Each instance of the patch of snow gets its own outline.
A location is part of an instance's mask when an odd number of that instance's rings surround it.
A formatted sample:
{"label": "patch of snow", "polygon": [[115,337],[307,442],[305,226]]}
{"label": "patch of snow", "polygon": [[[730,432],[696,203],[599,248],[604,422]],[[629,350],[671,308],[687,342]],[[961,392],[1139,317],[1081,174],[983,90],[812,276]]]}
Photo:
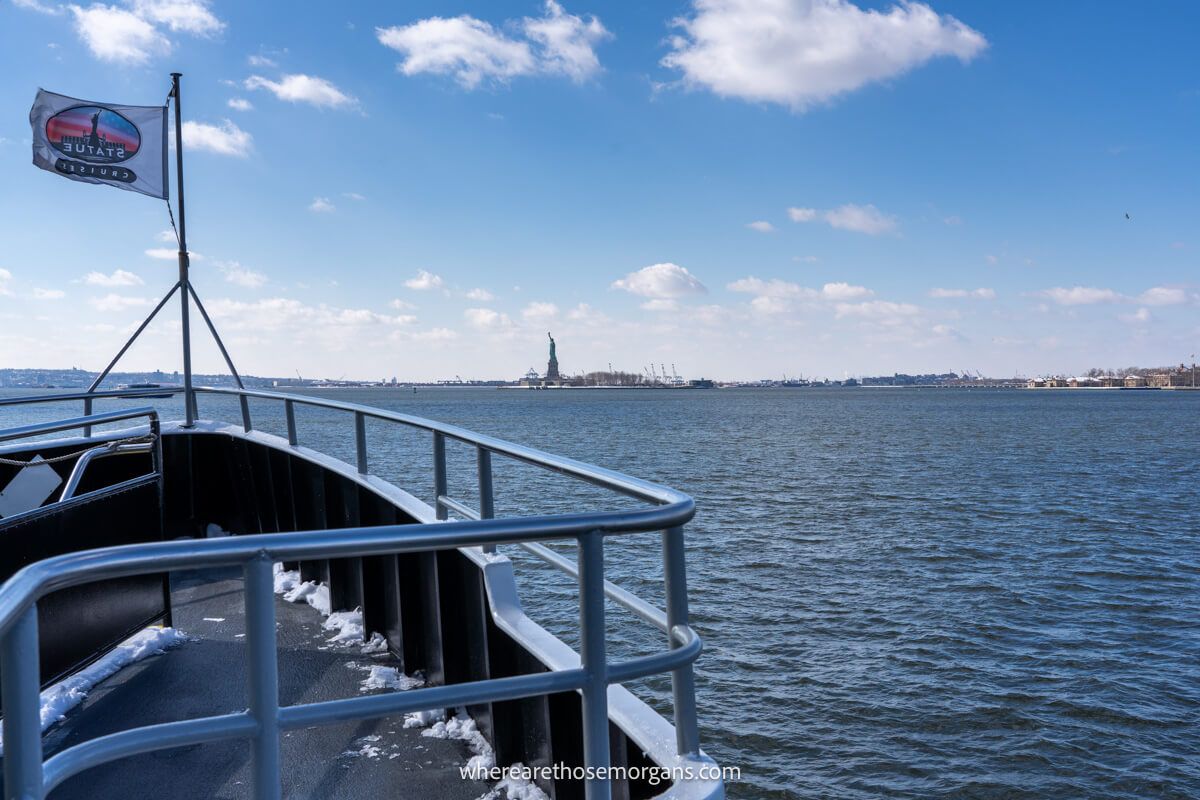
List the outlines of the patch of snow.
{"label": "patch of snow", "polygon": [[329,588],[315,582],[309,581],[298,584],[283,594],[283,599],[288,602],[295,603],[304,601],[321,613],[328,616],[331,611]]}
{"label": "patch of snow", "polygon": [[403,728],[425,727],[444,718],[444,711],[440,709],[420,711],[406,713]]}
{"label": "patch of snow", "polygon": [[381,738],[379,735],[368,735],[355,740],[351,747],[357,745],[359,749],[348,749],[342,753],[343,756],[352,757],[365,757],[375,759],[380,758],[383,753],[382,749],[374,743],[379,742]]}
{"label": "patch of snow", "polygon": [[532,781],[518,777],[524,769],[524,765],[518,761],[509,768],[510,776],[501,780],[488,792],[476,800],[500,800],[505,797],[509,800],[550,800],[545,792]]}
{"label": "patch of snow", "polygon": [[388,643],[385,637],[377,632],[373,632],[367,642],[362,646],[361,651],[364,654],[386,654],[388,651]]}
{"label": "patch of snow", "polygon": [[214,523],[209,523],[205,528],[206,538],[218,538],[227,537],[231,535],[229,531],[223,529],[218,525]]}
{"label": "patch of snow", "polygon": [[[436,721],[433,726],[422,732],[422,736],[441,739],[454,739],[466,742],[474,754],[468,763],[467,768],[469,772],[478,772],[492,768],[495,762],[493,749],[476,727],[475,721],[468,716],[464,709],[459,709],[456,715],[450,719]],[[405,727],[408,727],[408,721],[406,717]]]}
{"label": "patch of snow", "polygon": [[367,670],[369,674],[361,683],[361,691],[366,691],[386,689],[398,691],[405,691],[424,686],[424,680],[418,677],[411,677],[400,672],[397,668],[375,665],[364,666],[353,664],[354,668]]}
{"label": "patch of snow", "polygon": [[[40,697],[40,711],[41,727],[43,731],[66,716],[68,712],[80,704],[95,685],[112,676],[124,667],[165,651],[187,641],[189,637],[183,632],[171,627],[161,628],[147,628],[133,635],[95,662],[79,672],[43,690]],[[0,737],[0,756],[3,752],[2,736]]]}
{"label": "patch of snow", "polygon": [[284,594],[290,592],[301,583],[299,572],[294,570],[286,571],[282,569],[282,564],[276,563],[274,566],[274,591],[278,594]]}
{"label": "patch of snow", "polygon": [[215,622],[224,622],[226,618],[206,617],[202,621]]}
{"label": "patch of snow", "polygon": [[489,564],[493,563],[508,562],[511,560],[507,556],[497,552],[485,552],[481,550],[481,554],[484,561]]}
{"label": "patch of snow", "polygon": [[364,627],[361,609],[357,609],[353,611],[329,613],[323,624],[323,628],[328,631],[337,631],[336,635],[328,643],[353,642],[361,642],[364,638]]}

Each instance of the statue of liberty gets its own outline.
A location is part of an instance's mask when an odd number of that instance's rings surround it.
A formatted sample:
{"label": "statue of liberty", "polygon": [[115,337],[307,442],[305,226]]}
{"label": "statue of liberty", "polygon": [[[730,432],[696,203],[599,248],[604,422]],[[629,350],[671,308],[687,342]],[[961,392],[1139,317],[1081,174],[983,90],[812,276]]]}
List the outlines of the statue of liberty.
{"label": "statue of liberty", "polygon": [[93,147],[98,147],[100,140],[98,134],[98,122],[102,112],[98,111],[91,117],[91,131],[89,137],[89,145]]}
{"label": "statue of liberty", "polygon": [[560,381],[559,367],[556,355],[556,343],[552,335],[548,332],[548,336],[550,344],[549,351],[549,360],[545,378],[546,381]]}

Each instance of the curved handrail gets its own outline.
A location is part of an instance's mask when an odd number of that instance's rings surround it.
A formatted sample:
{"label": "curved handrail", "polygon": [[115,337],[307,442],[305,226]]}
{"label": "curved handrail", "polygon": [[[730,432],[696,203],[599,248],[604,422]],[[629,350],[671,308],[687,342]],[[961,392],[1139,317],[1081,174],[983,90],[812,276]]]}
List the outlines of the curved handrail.
{"label": "curved handrail", "polygon": [[694,502],[689,498],[683,503],[637,510],[418,524],[406,524],[236,536],[211,539],[142,543],[95,549],[50,557],[23,567],[0,586],[0,636],[6,634],[19,614],[48,593],[93,581],[156,572],[240,564],[258,556],[279,562],[378,555],[535,541],[565,540],[591,533],[606,535],[651,531],[685,524],[694,514]]}
{"label": "curved handrail", "polygon": [[349,412],[401,424],[435,433],[534,465],[582,479],[647,501],[663,504],[678,502],[689,496],[672,488],[583,462],[514,443],[484,434],[479,434],[461,427],[416,416],[343,401],[277,392],[216,387],[196,387],[194,392],[273,400]]}

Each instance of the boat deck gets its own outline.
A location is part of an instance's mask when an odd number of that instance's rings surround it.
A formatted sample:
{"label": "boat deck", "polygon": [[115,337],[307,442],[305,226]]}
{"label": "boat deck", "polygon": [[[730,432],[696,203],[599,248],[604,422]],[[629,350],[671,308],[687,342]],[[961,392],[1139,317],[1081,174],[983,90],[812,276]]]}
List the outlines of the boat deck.
{"label": "boat deck", "polygon": [[[94,688],[83,703],[45,734],[46,756],[80,742],[127,728],[246,709],[246,666],[242,585],[236,572],[207,571],[172,576],[173,624],[194,640],[127,667]],[[464,741],[422,737],[422,728],[403,728],[403,719],[393,717],[284,732],[282,740],[283,788],[284,798],[420,798],[424,800],[474,800],[490,790],[487,783],[462,779],[459,771],[472,754]],[[225,799],[251,798],[251,757],[248,742],[230,741],[162,751],[107,764],[78,774],[48,795],[53,800],[154,797]],[[341,646],[328,642],[337,632],[323,629],[324,616],[305,603],[287,603],[277,596],[279,679],[281,705],[359,696],[370,665],[396,666],[389,654],[363,654],[359,643]]]}

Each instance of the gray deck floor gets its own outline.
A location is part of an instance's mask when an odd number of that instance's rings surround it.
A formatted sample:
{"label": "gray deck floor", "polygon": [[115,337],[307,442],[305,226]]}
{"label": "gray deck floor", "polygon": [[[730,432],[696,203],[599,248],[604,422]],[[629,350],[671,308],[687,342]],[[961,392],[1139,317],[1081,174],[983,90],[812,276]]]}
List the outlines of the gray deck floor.
{"label": "gray deck floor", "polygon": [[[178,576],[173,583],[174,625],[196,639],[127,668],[94,688],[82,705],[46,733],[46,755],[97,736],[137,726],[246,709],[244,658],[242,581],[221,575],[192,573]],[[421,729],[404,729],[398,717],[285,732],[282,746],[284,798],[420,798],[424,800],[474,800],[488,791],[488,784],[461,779],[459,769],[471,755],[465,743],[421,736]],[[249,798],[251,777],[247,742],[223,742],[157,752],[96,767],[66,782],[50,795],[51,800],[100,800],[104,798]],[[366,673],[352,665],[393,664],[392,658],[361,654],[359,646],[340,648],[327,644],[333,633],[322,629],[323,616],[307,605],[277,601],[281,704],[357,696]],[[378,749],[378,755],[356,755],[366,744]]]}

